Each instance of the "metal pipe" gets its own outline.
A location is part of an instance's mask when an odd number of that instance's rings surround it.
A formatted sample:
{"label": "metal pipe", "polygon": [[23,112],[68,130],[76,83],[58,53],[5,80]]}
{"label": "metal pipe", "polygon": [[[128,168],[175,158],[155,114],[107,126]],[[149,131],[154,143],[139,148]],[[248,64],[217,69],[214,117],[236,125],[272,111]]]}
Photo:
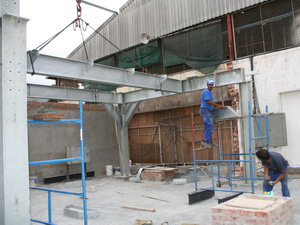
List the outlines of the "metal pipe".
{"label": "metal pipe", "polygon": [[234,47],[234,42],[233,38],[234,38],[233,32],[232,15],[233,14],[229,13],[227,15],[227,23],[228,33],[229,49],[229,57],[231,61],[235,60]]}
{"label": "metal pipe", "polygon": [[83,133],[83,111],[82,100],[80,100],[79,103],[80,122],[80,140],[81,158],[81,169],[82,187],[83,200],[84,218],[84,225],[86,225],[88,224],[87,219],[88,219],[87,215],[87,211],[86,192],[86,180],[85,182],[86,177],[85,158],[84,144]]}
{"label": "metal pipe", "polygon": [[195,191],[199,190],[198,189],[197,175],[197,171],[196,166],[197,166],[196,161],[196,152],[194,151],[195,147],[194,134],[194,113],[191,114],[192,130],[192,143],[193,157],[194,175],[194,179]]}
{"label": "metal pipe", "polygon": [[32,219],[31,220],[32,222],[44,224],[49,225],[57,225],[52,223],[51,223],[38,220]]}
{"label": "metal pipe", "polygon": [[118,14],[118,12],[112,10],[98,5],[88,2],[84,0],[81,0],[81,2],[94,7],[107,11],[115,14]]}
{"label": "metal pipe", "polygon": [[207,162],[211,163],[216,162],[249,162],[252,160],[196,160],[196,162]]}
{"label": "metal pipe", "polygon": [[51,204],[51,193],[52,192],[48,191],[48,221],[51,225],[52,221],[52,217]]}
{"label": "metal pipe", "polygon": [[178,159],[177,157],[177,153],[176,138],[176,130],[174,126],[173,128],[173,136],[174,150],[174,159],[176,163]]}
{"label": "metal pipe", "polygon": [[166,125],[163,124],[161,125],[156,125],[142,126],[129,127],[128,129],[134,129],[147,128],[151,128],[161,126],[175,126],[175,124],[164,124]]}
{"label": "metal pipe", "polygon": [[229,184],[231,188],[231,191],[233,191],[232,176],[232,174],[233,162],[230,162],[229,165]]}
{"label": "metal pipe", "polygon": [[233,191],[225,189],[221,189],[207,188],[201,188],[201,190],[211,190],[218,191],[229,192],[244,193],[250,193],[252,192],[246,191]]}
{"label": "metal pipe", "polygon": [[[140,130],[138,127],[138,145],[139,159],[140,164],[142,160],[141,159],[141,145],[140,140],[141,142],[140,137]],[[130,134],[129,136],[131,136]]]}
{"label": "metal pipe", "polygon": [[161,139],[161,135],[160,124],[158,127],[158,131],[159,137],[158,135],[159,139],[159,144],[160,150],[159,148],[160,154],[160,163],[163,163],[162,152],[162,146]]}
{"label": "metal pipe", "polygon": [[259,137],[252,137],[252,140],[265,139],[269,136],[261,136]]}
{"label": "metal pipe", "polygon": [[80,120],[78,119],[65,119],[63,120],[52,121],[36,120],[29,120],[26,122],[31,123],[80,123]]}
{"label": "metal pipe", "polygon": [[250,176],[251,180],[252,194],[254,194],[254,172],[254,168],[253,164],[254,162],[252,154],[253,149],[252,148],[253,143],[252,140],[253,140],[252,136],[252,132],[251,119],[252,121],[251,105],[249,101],[248,106],[248,119],[249,127],[248,125],[249,133],[249,151],[250,167]]}
{"label": "metal pipe", "polygon": [[78,157],[74,158],[67,158],[63,159],[47,160],[43,161],[29,162],[29,166],[37,165],[48,164],[58,163],[65,162],[74,161],[81,160],[81,157]]}
{"label": "metal pipe", "polygon": [[71,192],[58,190],[54,189],[43,188],[37,187],[30,187],[30,189],[35,190],[44,191],[57,193],[66,194],[80,196],[82,196],[82,193]]}
{"label": "metal pipe", "polygon": [[[266,147],[269,152],[269,117],[268,116],[264,116],[266,117],[266,138],[267,136],[266,141]],[[268,114],[268,107],[266,104],[266,114]]]}
{"label": "metal pipe", "polygon": [[[221,160],[221,157],[222,153],[221,155],[222,138],[221,128],[222,122],[221,122],[219,123],[218,124],[218,146],[217,151],[218,149],[218,160]],[[218,182],[220,182],[220,164],[218,161]]]}
{"label": "metal pipe", "polygon": [[[212,162],[212,160],[208,160],[211,161],[210,166],[211,166],[212,176],[212,188],[216,187],[215,186],[214,181],[214,166]],[[219,159],[218,161],[220,161]]]}
{"label": "metal pipe", "polygon": [[[183,139],[181,138],[181,144],[182,156],[182,160],[184,163],[184,154],[183,143]],[[180,127],[182,127],[182,118],[180,118]],[[181,133],[181,137],[183,136],[183,134],[181,130],[179,132]]]}

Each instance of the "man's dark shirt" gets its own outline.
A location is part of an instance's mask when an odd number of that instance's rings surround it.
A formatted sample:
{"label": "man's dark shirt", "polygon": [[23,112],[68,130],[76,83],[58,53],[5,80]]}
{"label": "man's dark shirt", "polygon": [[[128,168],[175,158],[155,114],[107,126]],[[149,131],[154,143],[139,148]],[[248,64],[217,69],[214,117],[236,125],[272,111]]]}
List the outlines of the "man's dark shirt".
{"label": "man's dark shirt", "polygon": [[287,169],[288,163],[280,153],[274,152],[269,152],[270,154],[271,159],[272,159],[271,163],[269,163],[266,161],[262,161],[262,165],[266,166],[270,171],[272,173],[276,173],[280,171],[280,172],[287,171]]}

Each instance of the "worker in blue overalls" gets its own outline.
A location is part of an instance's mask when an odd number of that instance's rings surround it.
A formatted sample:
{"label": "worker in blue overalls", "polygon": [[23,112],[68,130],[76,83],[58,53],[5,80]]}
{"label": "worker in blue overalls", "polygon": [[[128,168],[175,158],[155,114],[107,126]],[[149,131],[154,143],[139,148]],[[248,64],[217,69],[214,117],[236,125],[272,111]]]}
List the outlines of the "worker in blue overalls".
{"label": "worker in blue overalls", "polygon": [[201,100],[200,111],[200,115],[202,116],[204,124],[204,136],[202,141],[202,145],[206,148],[211,148],[212,146],[212,136],[214,129],[214,125],[212,117],[212,112],[215,107],[220,108],[224,108],[224,106],[216,103],[214,101],[214,95],[212,91],[214,87],[214,81],[212,80],[207,80],[207,88],[203,90]]}

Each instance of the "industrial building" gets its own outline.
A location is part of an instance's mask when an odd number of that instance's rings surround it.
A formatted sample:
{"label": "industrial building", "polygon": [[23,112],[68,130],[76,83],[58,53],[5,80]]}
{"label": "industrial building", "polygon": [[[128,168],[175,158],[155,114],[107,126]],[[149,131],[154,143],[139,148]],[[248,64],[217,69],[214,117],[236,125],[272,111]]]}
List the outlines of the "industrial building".
{"label": "industrial building", "polygon": [[[242,201],[251,203],[244,208],[255,210],[255,215],[266,213],[267,220],[244,218],[240,213],[238,223],[251,224],[297,224],[292,219],[299,204],[295,194],[297,178],[291,182],[292,198],[274,197],[272,201],[283,207],[287,216],[285,221],[279,219],[276,211],[265,196],[261,196],[261,167],[255,156],[255,150],[262,148],[281,153],[289,162],[289,172],[296,173],[300,163],[297,148],[298,128],[300,124],[296,114],[300,109],[300,80],[297,75],[300,50],[299,20],[300,0],[247,0],[243,1],[179,0],[129,0],[78,47],[66,59],[45,55],[36,50],[27,51],[25,43],[27,19],[22,18],[19,12],[19,1],[8,2],[1,0],[2,77],[1,82],[1,119],[0,224],[8,225],[37,223],[52,224],[86,224],[96,224],[118,224],[101,214],[102,205],[96,201],[103,199],[107,208],[113,210],[117,217],[129,217],[131,222],[124,220],[119,224],[132,224],[142,217],[161,224],[165,221],[176,224],[227,224],[234,216],[223,215],[223,205],[216,206],[210,198],[206,207],[201,203],[191,204],[202,198],[198,191],[215,195],[221,199],[226,192],[244,193]],[[156,200],[178,204],[177,212],[163,211],[167,218],[159,220],[162,214],[151,217],[144,213],[129,216],[128,211],[121,211],[118,215],[115,206],[109,207],[103,187],[107,186],[111,200],[118,201],[115,192],[123,198],[122,208],[148,211],[162,206],[146,202],[143,209],[138,198],[129,206],[125,202],[135,198],[129,195],[134,189],[137,195],[146,195],[140,192],[141,181],[148,181],[157,191],[147,189],[148,197],[160,195]],[[213,142],[217,146],[210,149],[204,149],[200,146],[204,130],[203,122],[199,114],[201,94],[206,87],[206,79],[213,79],[215,83],[214,93],[216,102],[224,106],[225,110],[216,110],[214,117],[215,123]],[[64,194],[79,196],[82,205],[83,218],[75,221],[74,211],[68,214],[59,209],[68,205],[68,200],[64,197],[65,204],[51,214],[51,193],[63,193],[63,188],[71,189]],[[56,81],[56,86],[26,85],[26,73],[45,76]],[[31,194],[40,191],[48,192],[48,214],[39,217],[36,213],[47,212],[46,207],[39,211],[39,195]],[[74,22],[81,29],[90,25],[79,16]],[[41,114],[63,115],[61,118],[37,118]],[[257,199],[265,204],[265,208],[251,208]],[[100,209],[100,218],[92,218],[93,211],[88,207]],[[189,209],[184,202],[182,192],[189,192]],[[198,218],[197,207],[204,211],[203,220]],[[230,207],[241,207],[241,202],[231,202]],[[76,1],[79,9],[83,5],[87,1]],[[174,190],[179,199],[173,199],[172,191],[167,188]],[[183,210],[191,211],[185,216],[179,216]],[[71,180],[77,182],[75,186],[68,186]],[[126,196],[122,186],[129,188]],[[70,202],[78,205],[78,199]],[[154,224],[145,221],[138,224]],[[53,206],[57,198],[53,195]],[[280,196],[280,189],[275,192]],[[292,179],[298,175],[291,174]]]}

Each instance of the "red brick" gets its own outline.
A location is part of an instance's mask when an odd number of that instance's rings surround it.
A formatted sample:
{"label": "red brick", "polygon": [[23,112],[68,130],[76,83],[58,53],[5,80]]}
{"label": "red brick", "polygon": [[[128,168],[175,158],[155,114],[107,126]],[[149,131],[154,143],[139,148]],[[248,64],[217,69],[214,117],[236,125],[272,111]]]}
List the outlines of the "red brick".
{"label": "red brick", "polygon": [[255,212],[255,216],[260,217],[270,217],[270,213],[259,211],[257,212]]}

